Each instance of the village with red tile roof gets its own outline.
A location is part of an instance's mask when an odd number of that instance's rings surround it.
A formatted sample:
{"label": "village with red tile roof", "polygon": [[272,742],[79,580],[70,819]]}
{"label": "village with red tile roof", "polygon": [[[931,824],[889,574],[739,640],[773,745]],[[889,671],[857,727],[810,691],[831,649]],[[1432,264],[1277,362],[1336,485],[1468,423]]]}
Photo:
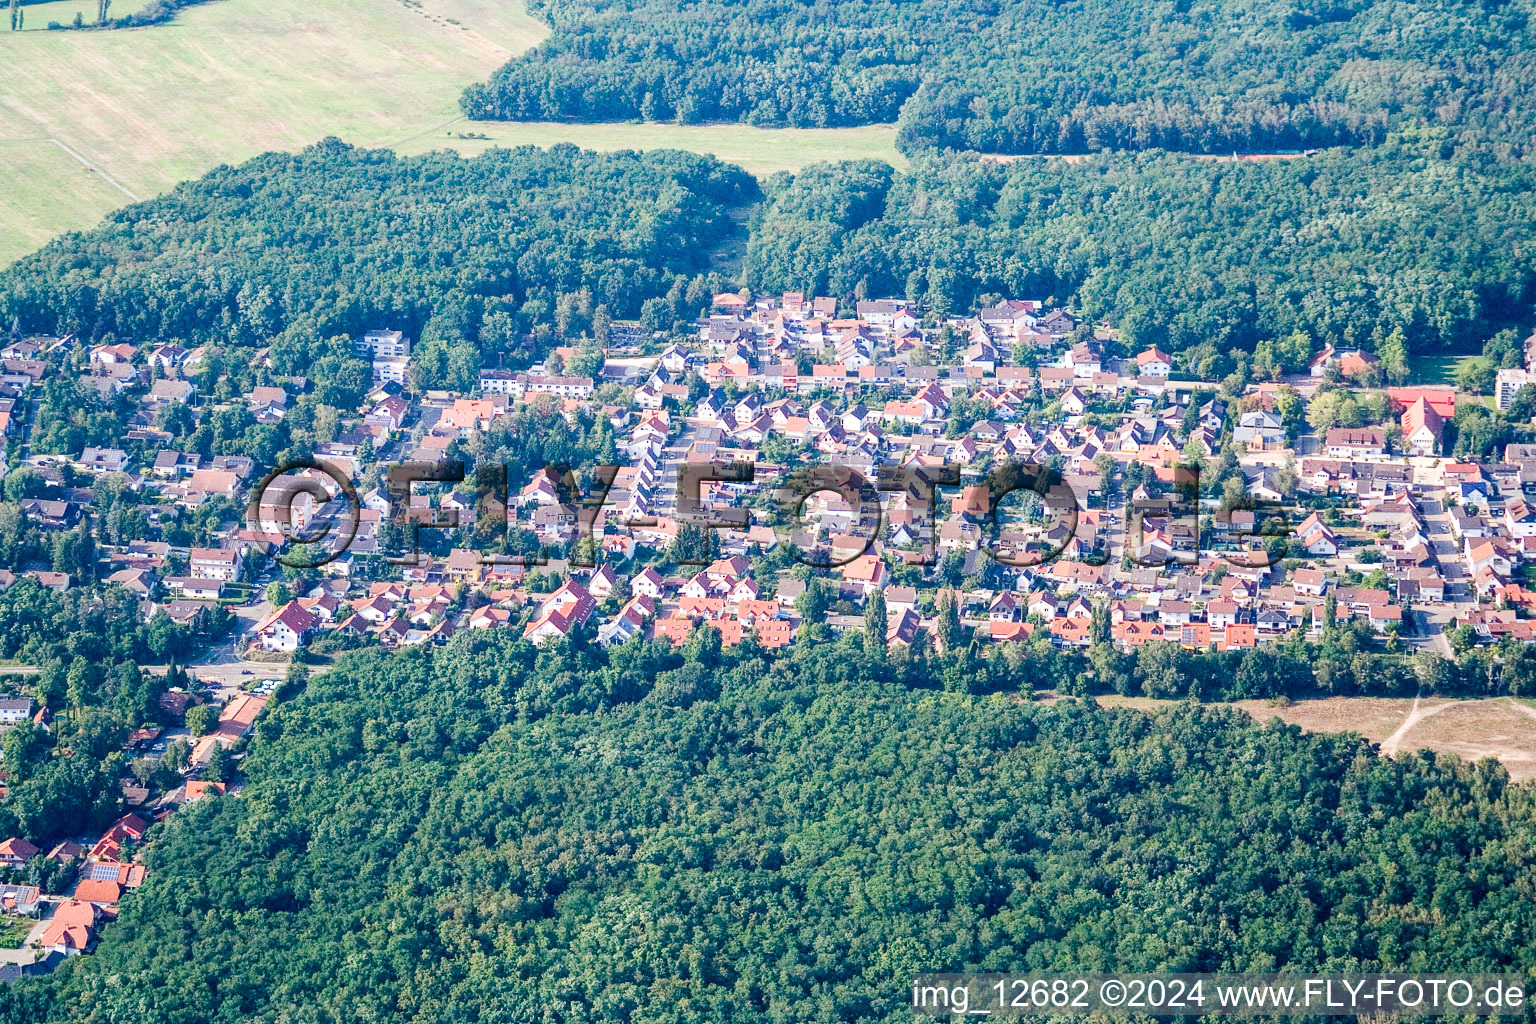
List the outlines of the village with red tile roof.
{"label": "village with red tile roof", "polygon": [[[194,637],[233,627],[232,665],[282,665],[311,651],[438,646],[495,633],[541,648],[576,642],[684,646],[708,627],[725,647],[791,648],[809,635],[863,629],[872,604],[884,604],[887,647],[934,644],[947,602],[982,644],[1238,651],[1321,636],[1331,622],[1354,622],[1381,651],[1457,649],[1536,637],[1536,443],[1483,447],[1458,426],[1458,412],[1488,400],[1447,386],[1403,386],[1370,350],[1323,348],[1268,380],[1203,381],[1187,358],[1034,300],[1006,300],[945,317],[898,299],[838,301],[794,293],[745,299],[728,292],[684,339],[621,322],[579,376],[546,365],[481,369],[470,393],[411,389],[412,340],[398,330],[370,330],[354,347],[375,372],[367,398],[314,447],[314,465],[253,496],[265,469],[249,457],[157,448],[156,409],[187,402],[194,421],[213,407],[195,402],[190,378],[201,352],[161,352],[151,374],[141,345],[98,345],[63,369],[74,339],[54,338],[26,351],[59,353],[5,379],[5,412],[52,373],[77,372],[101,388],[143,397],[133,445],[85,448],[63,475],[51,459],[33,460],[42,488],[24,509],[41,531],[63,534],[92,517],[90,480],[122,474],[144,507],[159,509],[146,537],[100,545],[98,579],[132,594],[146,623],[164,618]],[[275,691],[198,669],[156,699],[163,723],[133,733],[125,749],[144,754],[184,740],[190,753],[174,784],[156,789],[123,778],[124,814],[105,832],[55,844],[47,855],[22,836],[0,842],[0,866],[17,872],[40,858],[80,872],[44,943],[65,956],[83,952],[145,876],[136,855],[157,818],[188,802],[227,795],[225,781],[192,777],[242,752]],[[529,415],[603,442],[573,461],[483,488],[474,476],[393,490],[379,466],[444,464]],[[328,522],[355,502],[342,551],[302,571],[274,572],[271,557],[285,536]],[[244,402],[258,422],[279,422],[311,383],[270,373]],[[1492,404],[1502,411],[1536,393],[1536,371],[1499,370]],[[0,575],[61,593],[96,581],[43,566]],[[214,522],[187,544],[171,525],[221,502],[255,516]],[[49,709],[20,697],[0,700],[0,728],[26,721],[46,729]],[[553,353],[567,367],[580,353],[566,346]]]}

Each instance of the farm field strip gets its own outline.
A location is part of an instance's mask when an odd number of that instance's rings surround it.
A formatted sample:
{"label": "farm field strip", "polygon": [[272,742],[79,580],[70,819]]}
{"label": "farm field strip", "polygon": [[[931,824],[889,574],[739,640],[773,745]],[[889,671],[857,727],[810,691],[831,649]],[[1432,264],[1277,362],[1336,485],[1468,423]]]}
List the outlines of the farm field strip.
{"label": "farm field strip", "polygon": [[[762,175],[816,161],[868,157],[897,162],[894,127],[778,131],[739,125],[476,123],[465,120],[456,102],[462,89],[547,36],[547,28],[517,5],[493,0],[218,0],[186,9],[171,24],[103,31],[46,31],[43,19],[70,21],[79,1],[29,6],[27,30],[0,37],[0,74],[8,84],[0,99],[0,167],[9,182],[52,166],[51,180],[12,185],[0,205],[0,266],[64,231],[88,228],[131,196],[154,197],[221,164],[236,163],[267,150],[296,150],[331,135],[360,146],[396,148],[406,154],[446,148],[470,155],[491,147],[568,142],[595,149],[675,147],[713,154]],[[17,150],[51,139],[79,162]]]}

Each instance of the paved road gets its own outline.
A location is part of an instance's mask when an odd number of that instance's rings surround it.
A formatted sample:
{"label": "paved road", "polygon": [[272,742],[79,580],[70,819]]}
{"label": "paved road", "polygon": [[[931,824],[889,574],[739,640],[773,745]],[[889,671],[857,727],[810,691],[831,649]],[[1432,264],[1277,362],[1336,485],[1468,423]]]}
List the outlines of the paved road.
{"label": "paved road", "polygon": [[1444,629],[1445,623],[1450,620],[1451,611],[1442,607],[1414,608],[1407,612],[1407,623],[1412,632],[1411,636],[1405,631],[1404,640],[1418,647],[1432,649],[1444,657],[1453,659],[1454,653]]}
{"label": "paved road", "polygon": [[[234,607],[236,620],[230,638],[198,658],[181,666],[187,671],[210,686],[222,701],[240,692],[245,684],[265,679],[283,680],[287,671],[287,663],[270,663],[240,660],[234,652],[243,644],[243,637],[273,610],[273,606],[264,600],[251,605]],[[149,671],[162,674],[168,670],[168,665],[144,666]]]}

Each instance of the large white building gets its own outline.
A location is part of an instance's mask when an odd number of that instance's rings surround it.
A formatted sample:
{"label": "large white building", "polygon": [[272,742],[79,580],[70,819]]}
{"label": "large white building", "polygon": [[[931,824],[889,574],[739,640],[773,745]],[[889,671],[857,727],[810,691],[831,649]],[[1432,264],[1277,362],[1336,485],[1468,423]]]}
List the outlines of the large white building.
{"label": "large white building", "polygon": [[484,393],[521,395],[524,384],[518,380],[518,374],[510,371],[491,369],[483,369],[479,372],[478,381],[480,390]]}
{"label": "large white building", "polygon": [[1536,385],[1536,374],[1524,369],[1514,368],[1505,368],[1497,371],[1495,393],[1496,407],[1501,411],[1507,409],[1520,389],[1527,384]]}
{"label": "large white building", "polygon": [[358,351],[373,359],[407,357],[411,354],[411,342],[399,331],[369,331],[357,343]]}
{"label": "large white building", "polygon": [[369,331],[356,343],[358,352],[372,360],[372,376],[375,383],[389,382],[405,384],[409,370],[412,344],[400,331],[390,330]]}
{"label": "large white building", "polygon": [[372,363],[372,375],[375,383],[391,382],[401,384],[406,384],[411,361],[408,356],[376,357]]}
{"label": "large white building", "polygon": [[189,576],[225,582],[237,582],[240,576],[241,562],[239,553],[231,549],[195,548],[190,550],[189,565]]}
{"label": "large white building", "polygon": [[267,619],[258,626],[255,632],[261,647],[265,650],[283,653],[293,653],[317,626],[317,618],[294,600],[269,614]]}
{"label": "large white building", "polygon": [[589,377],[529,375],[526,384],[526,392],[535,394],[545,393],[563,397],[587,397],[593,393],[593,380]]}

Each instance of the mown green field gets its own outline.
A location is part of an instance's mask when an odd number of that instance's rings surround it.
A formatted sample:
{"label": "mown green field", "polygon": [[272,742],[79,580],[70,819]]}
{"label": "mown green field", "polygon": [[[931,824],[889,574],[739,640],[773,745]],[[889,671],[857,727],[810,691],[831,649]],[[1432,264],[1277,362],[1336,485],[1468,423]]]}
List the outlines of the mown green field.
{"label": "mown green field", "polygon": [[80,223],[69,218],[74,210],[94,221],[102,213],[129,201],[129,197],[47,139],[32,141],[8,141],[0,144],[0,173],[4,174],[5,185],[0,203],[0,261],[6,262],[22,253],[45,243],[63,228],[89,226],[90,220]]}
{"label": "mown green field", "polygon": [[1439,355],[1411,357],[1409,365],[1409,384],[1426,386],[1443,385],[1447,386],[1454,385],[1456,374],[1464,364],[1474,362],[1480,357],[1476,355]]}
{"label": "mown green field", "polygon": [[[763,174],[820,160],[870,155],[894,160],[894,127],[777,132],[740,126],[469,124],[456,105],[461,89],[546,36],[546,27],[506,0],[218,0],[188,9],[173,23],[126,31],[45,31],[46,20],[71,21],[82,0],[29,6],[25,32],[0,31],[0,175],[7,184],[0,202],[0,263],[7,263],[59,232],[88,227],[133,195],[148,198],[215,167],[273,149],[296,149],[332,134],[359,145],[392,147],[411,153],[446,147],[473,154],[489,146],[567,141],[602,149],[674,146],[712,153]],[[113,13],[124,13],[142,0],[118,0]],[[58,140],[80,156],[76,160],[48,140]],[[87,0],[86,17],[94,17],[94,0]],[[458,136],[484,133],[491,141]]]}
{"label": "mown green field", "polygon": [[[1409,384],[1427,386],[1454,386],[1458,372],[1465,365],[1479,361],[1482,357],[1478,355],[1413,356],[1409,362]],[[1458,401],[1478,401],[1491,409],[1495,408],[1495,401],[1492,395],[1476,396],[1466,392],[1461,392]]]}
{"label": "mown green field", "polygon": [[423,135],[393,147],[404,154],[448,147],[469,155],[493,146],[535,145],[543,147],[566,141],[594,150],[676,148],[710,154],[737,165],[760,177],[782,170],[794,170],[814,161],[870,158],[882,160],[904,168],[906,161],[895,149],[895,126],[883,125],[838,129],[767,129],[735,124],[686,126],[662,123],[575,124],[558,122],[475,122],[462,120],[437,133]]}

